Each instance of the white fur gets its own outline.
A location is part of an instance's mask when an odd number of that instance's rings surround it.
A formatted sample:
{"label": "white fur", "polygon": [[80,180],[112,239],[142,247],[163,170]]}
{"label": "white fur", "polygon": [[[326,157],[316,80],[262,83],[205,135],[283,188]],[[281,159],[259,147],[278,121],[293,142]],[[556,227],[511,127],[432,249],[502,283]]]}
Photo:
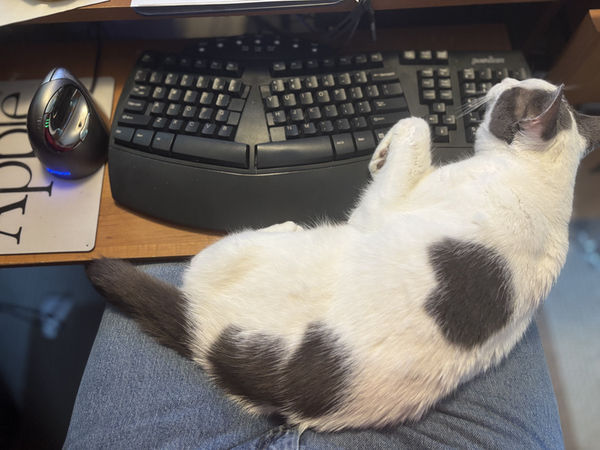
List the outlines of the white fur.
{"label": "white fur", "polygon": [[[329,224],[305,230],[290,222],[261,231],[245,231],[225,238],[195,257],[185,275],[183,290],[189,302],[189,315],[194,327],[194,359],[211,373],[205,352],[226,327],[234,324],[242,329],[281,337],[290,351],[299,346],[308,323],[320,321],[336,332],[352,356],[351,394],[340,410],[311,421],[291,415],[289,422],[321,430],[382,425],[420,418],[431,406],[462,383],[500,361],[519,340],[559,274],[567,253],[567,233],[576,168],[586,148],[574,125],[546,144],[529,136],[517,136],[511,146],[493,136],[488,129],[489,117],[478,131],[475,157],[438,168],[431,167],[429,129],[423,119],[409,118],[395,125],[376,150],[370,167],[374,179],[346,224]],[[508,262],[513,275],[516,298],[510,323],[480,346],[468,351],[448,342],[423,305],[436,283],[427,252],[429,245],[447,237],[478,243],[496,249]],[[489,91],[488,111],[502,91],[518,83],[510,79]],[[555,88],[540,80],[527,80],[522,87],[550,90]]]}

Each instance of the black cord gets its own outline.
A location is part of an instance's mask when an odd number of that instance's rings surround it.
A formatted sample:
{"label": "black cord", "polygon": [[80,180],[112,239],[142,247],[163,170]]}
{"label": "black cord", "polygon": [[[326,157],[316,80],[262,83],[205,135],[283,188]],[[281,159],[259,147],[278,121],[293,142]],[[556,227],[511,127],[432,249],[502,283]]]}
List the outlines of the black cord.
{"label": "black cord", "polygon": [[0,302],[0,312],[4,312],[12,314],[14,317],[35,323],[40,321],[40,314],[39,310],[33,308],[25,307],[20,305],[3,302]]}
{"label": "black cord", "polygon": [[106,37],[106,32],[104,28],[100,22],[94,22],[90,24],[89,30],[89,34],[93,36],[95,31],[96,47],[96,53],[92,83],[90,89],[89,88],[90,93],[93,93],[95,89],[97,83],[99,67],[102,52],[103,42],[103,38]]}
{"label": "black cord", "polygon": [[373,41],[376,41],[375,15],[372,7],[371,0],[358,0],[357,6],[336,26],[327,33],[324,40],[326,44],[333,46],[334,43],[346,35],[344,42],[337,49],[342,49],[349,43],[353,36],[364,13],[367,12],[368,16],[369,24]]}

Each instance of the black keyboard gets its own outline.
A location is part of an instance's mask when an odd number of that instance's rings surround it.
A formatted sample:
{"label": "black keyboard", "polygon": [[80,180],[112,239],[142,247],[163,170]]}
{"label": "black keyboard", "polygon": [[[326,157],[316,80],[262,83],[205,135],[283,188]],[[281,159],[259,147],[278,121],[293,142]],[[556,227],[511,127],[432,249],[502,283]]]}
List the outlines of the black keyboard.
{"label": "black keyboard", "polygon": [[344,220],[369,178],[367,165],[378,142],[398,120],[411,116],[425,117],[432,129],[434,162],[443,164],[472,153],[473,141],[480,118],[477,110],[461,117],[461,106],[476,101],[495,83],[506,77],[521,79],[529,77],[528,65],[520,52],[397,51],[338,55],[317,44],[271,35],[254,35],[214,39],[200,42],[175,55],[145,51],[136,62],[119,100],[112,126],[109,151],[109,172],[112,194],[117,203],[147,215],[181,225],[220,230],[233,230],[246,227],[262,227],[289,220],[310,225],[324,219]]}

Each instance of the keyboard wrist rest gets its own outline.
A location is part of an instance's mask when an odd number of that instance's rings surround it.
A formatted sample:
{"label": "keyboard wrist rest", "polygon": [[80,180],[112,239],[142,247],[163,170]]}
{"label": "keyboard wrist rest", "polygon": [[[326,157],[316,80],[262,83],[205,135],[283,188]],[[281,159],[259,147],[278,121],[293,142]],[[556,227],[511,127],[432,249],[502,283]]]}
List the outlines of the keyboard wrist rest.
{"label": "keyboard wrist rest", "polygon": [[[247,227],[258,228],[290,220],[311,225],[326,217],[332,220],[343,221],[354,204],[358,195],[369,179],[368,165],[370,157],[358,158],[343,164],[334,164],[309,171],[285,171],[259,174],[247,174],[204,168],[186,162],[124,149],[109,148],[110,165],[109,176],[113,198],[120,204],[152,217],[181,225],[194,227],[201,222],[205,228],[223,230],[222,224],[228,224],[227,231],[233,231]],[[197,196],[195,192],[203,192],[207,195]],[[327,207],[316,208],[315,205],[327,205]]]}

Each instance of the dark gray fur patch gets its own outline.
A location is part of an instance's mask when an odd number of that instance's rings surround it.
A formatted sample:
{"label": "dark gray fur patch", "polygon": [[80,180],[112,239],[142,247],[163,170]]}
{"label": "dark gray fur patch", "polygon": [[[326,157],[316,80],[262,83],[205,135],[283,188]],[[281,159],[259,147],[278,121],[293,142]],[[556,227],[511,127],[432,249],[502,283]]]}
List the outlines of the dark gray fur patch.
{"label": "dark gray fur patch", "polygon": [[207,357],[216,380],[220,387],[228,392],[261,405],[271,405],[281,409],[283,405],[283,399],[276,388],[279,382],[280,366],[283,353],[283,346],[280,339],[260,334],[255,334],[249,337],[243,335],[241,328],[230,326],[223,331],[211,347]]}
{"label": "dark gray fur patch", "polygon": [[348,353],[340,344],[337,338],[321,324],[313,323],[307,328],[301,344],[288,359],[281,339],[261,334],[248,335],[238,328],[230,327],[223,331],[215,343],[211,346],[208,356],[217,383],[228,392],[241,397],[261,406],[269,405],[278,408],[283,414],[294,412],[306,418],[319,417],[327,414],[339,406],[346,388]]}
{"label": "dark gray fur patch", "polygon": [[587,152],[591,152],[600,146],[600,116],[591,116],[579,113],[574,111],[579,133],[585,138],[588,143]]}
{"label": "dark gray fur patch", "polygon": [[[492,111],[489,126],[490,131],[493,135],[509,144],[513,141],[516,133],[519,129],[521,120],[536,118],[549,107],[554,97],[554,93],[541,90],[515,87],[502,93],[498,99]],[[560,131],[570,128],[571,120],[568,106],[561,97],[556,119],[548,122],[542,134],[542,138],[546,141],[553,139]]]}
{"label": "dark gray fur patch", "polygon": [[510,271],[506,262],[496,251],[477,244],[447,238],[429,248],[429,256],[437,281],[437,286],[426,301],[425,308],[428,314],[433,317],[447,339],[452,343],[468,350],[483,343],[507,324],[512,314],[514,294]]}
{"label": "dark gray fur patch", "polygon": [[158,342],[176,351],[188,359],[192,356],[188,343],[190,338],[185,311],[185,299],[181,291],[174,286],[163,282],[137,269],[125,261],[114,259],[101,259],[93,261],[86,266],[86,273],[94,288],[110,302],[135,319],[144,331],[156,338]]}

